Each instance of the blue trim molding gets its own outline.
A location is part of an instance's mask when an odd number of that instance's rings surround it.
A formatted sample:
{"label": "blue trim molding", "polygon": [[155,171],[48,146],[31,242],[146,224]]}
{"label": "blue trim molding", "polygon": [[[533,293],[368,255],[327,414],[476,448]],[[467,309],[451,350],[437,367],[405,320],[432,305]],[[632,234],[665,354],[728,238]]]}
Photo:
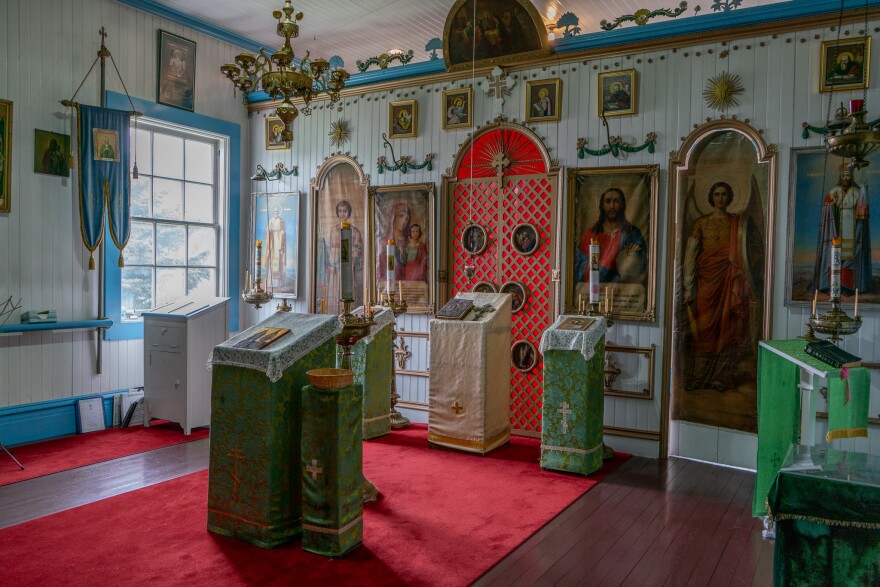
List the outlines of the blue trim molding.
{"label": "blue trim molding", "polygon": [[[241,176],[241,129],[239,124],[131,97],[135,108],[147,117],[185,126],[229,137],[228,183],[229,201],[226,231],[227,237],[227,295],[237,300],[240,258]],[[105,309],[107,316],[116,324],[105,332],[105,340],[122,340],[143,338],[143,322],[121,322],[121,272],[116,262],[120,252],[109,237],[109,232],[105,232],[104,262],[105,272]],[[132,108],[126,95],[107,91],[107,107],[125,110]],[[230,331],[238,331],[239,304],[230,303]]]}
{"label": "blue trim molding", "polygon": [[[259,52],[261,44],[256,41],[232,32],[228,30],[195,18],[184,13],[162,5],[152,0],[116,0],[123,4],[170,21],[219,40],[255,53]],[[271,52],[276,49],[267,47]]]}
{"label": "blue trim molding", "polygon": [[0,408],[0,439],[5,444],[11,446],[77,434],[77,402],[84,399],[101,398],[103,405],[105,428],[111,428],[113,424],[112,418],[113,396],[129,391],[125,389],[101,394],[87,395],[22,405],[5,408]]}

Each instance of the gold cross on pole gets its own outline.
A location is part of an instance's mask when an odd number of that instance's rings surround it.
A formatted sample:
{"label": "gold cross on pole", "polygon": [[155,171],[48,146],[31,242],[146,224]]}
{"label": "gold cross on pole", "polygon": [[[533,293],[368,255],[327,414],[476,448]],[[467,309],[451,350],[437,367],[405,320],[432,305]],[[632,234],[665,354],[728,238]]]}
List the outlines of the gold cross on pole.
{"label": "gold cross on pole", "polygon": [[458,400],[455,400],[452,405],[451,407],[453,411],[455,411],[456,415],[458,415],[464,410],[463,406],[459,404]]}
{"label": "gold cross on pole", "polygon": [[563,433],[567,433],[568,422],[567,419],[568,414],[573,413],[569,406],[568,402],[563,402],[561,409],[557,410],[557,412],[562,414],[562,423]]}
{"label": "gold cross on pole", "polygon": [[312,459],[311,465],[307,466],[306,471],[312,476],[312,480],[316,480],[319,474],[323,473],[323,469],[317,466],[317,459]]}

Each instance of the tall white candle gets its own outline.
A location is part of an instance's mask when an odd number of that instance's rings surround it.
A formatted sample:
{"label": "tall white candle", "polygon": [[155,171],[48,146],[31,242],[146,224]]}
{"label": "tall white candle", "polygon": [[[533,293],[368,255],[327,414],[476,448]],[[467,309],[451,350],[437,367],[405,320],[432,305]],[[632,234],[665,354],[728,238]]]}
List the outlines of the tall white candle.
{"label": "tall white candle", "polygon": [[340,247],[340,268],[341,274],[340,278],[341,288],[341,299],[345,300],[349,300],[353,299],[353,288],[352,284],[353,278],[351,259],[351,228],[349,222],[342,222],[341,228]]}
{"label": "tall white candle", "polygon": [[590,293],[589,302],[598,304],[600,299],[599,268],[599,263],[600,249],[598,240],[592,239],[589,247],[590,267],[589,281],[590,289]]}
{"label": "tall white candle", "polygon": [[387,263],[386,268],[387,277],[386,286],[386,292],[395,291],[395,267],[396,249],[393,238],[388,241],[386,252]]}
{"label": "tall white candle", "polygon": [[256,285],[259,290],[260,287],[261,274],[262,254],[262,241],[258,240],[256,243]]}
{"label": "tall white candle", "polygon": [[830,289],[829,293],[831,301],[839,301],[841,292],[841,268],[842,264],[841,251],[841,237],[836,237],[832,239],[831,255],[830,278]]}

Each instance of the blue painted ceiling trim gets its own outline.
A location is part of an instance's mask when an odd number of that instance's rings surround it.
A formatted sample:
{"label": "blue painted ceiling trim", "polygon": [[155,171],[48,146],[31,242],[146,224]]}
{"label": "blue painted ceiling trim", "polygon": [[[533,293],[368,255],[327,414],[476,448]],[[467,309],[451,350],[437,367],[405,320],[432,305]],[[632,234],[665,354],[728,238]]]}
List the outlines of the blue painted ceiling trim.
{"label": "blue painted ceiling trim", "polygon": [[[258,53],[262,45],[256,41],[242,36],[217,26],[200,20],[181,12],[159,4],[152,0],[116,0],[120,3],[160,17],[186,27],[195,31],[228,43],[254,53]],[[276,48],[267,47],[271,54]]]}

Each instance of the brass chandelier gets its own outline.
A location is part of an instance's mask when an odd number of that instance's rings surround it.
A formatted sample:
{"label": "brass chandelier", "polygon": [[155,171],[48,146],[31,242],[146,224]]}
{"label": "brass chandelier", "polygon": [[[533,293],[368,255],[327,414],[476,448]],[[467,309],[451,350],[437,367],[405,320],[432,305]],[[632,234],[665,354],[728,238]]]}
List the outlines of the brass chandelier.
{"label": "brass chandelier", "polygon": [[329,62],[323,59],[309,60],[309,52],[296,64],[290,38],[298,38],[299,28],[297,22],[303,19],[303,12],[295,12],[291,0],[285,0],[282,9],[273,11],[273,17],[278,19],[277,34],[285,39],[283,48],[269,55],[262,46],[258,55],[242,53],[235,57],[235,64],[225,64],[219,69],[243,95],[246,104],[248,95],[261,88],[274,100],[282,100],[274,111],[284,124],[280,139],[285,142],[294,140],[291,125],[300,112],[292,102],[292,98],[301,98],[305,104],[303,114],[310,114],[309,102],[323,93],[327,94],[332,105],[339,100],[339,94],[350,74],[341,68],[331,70]]}

